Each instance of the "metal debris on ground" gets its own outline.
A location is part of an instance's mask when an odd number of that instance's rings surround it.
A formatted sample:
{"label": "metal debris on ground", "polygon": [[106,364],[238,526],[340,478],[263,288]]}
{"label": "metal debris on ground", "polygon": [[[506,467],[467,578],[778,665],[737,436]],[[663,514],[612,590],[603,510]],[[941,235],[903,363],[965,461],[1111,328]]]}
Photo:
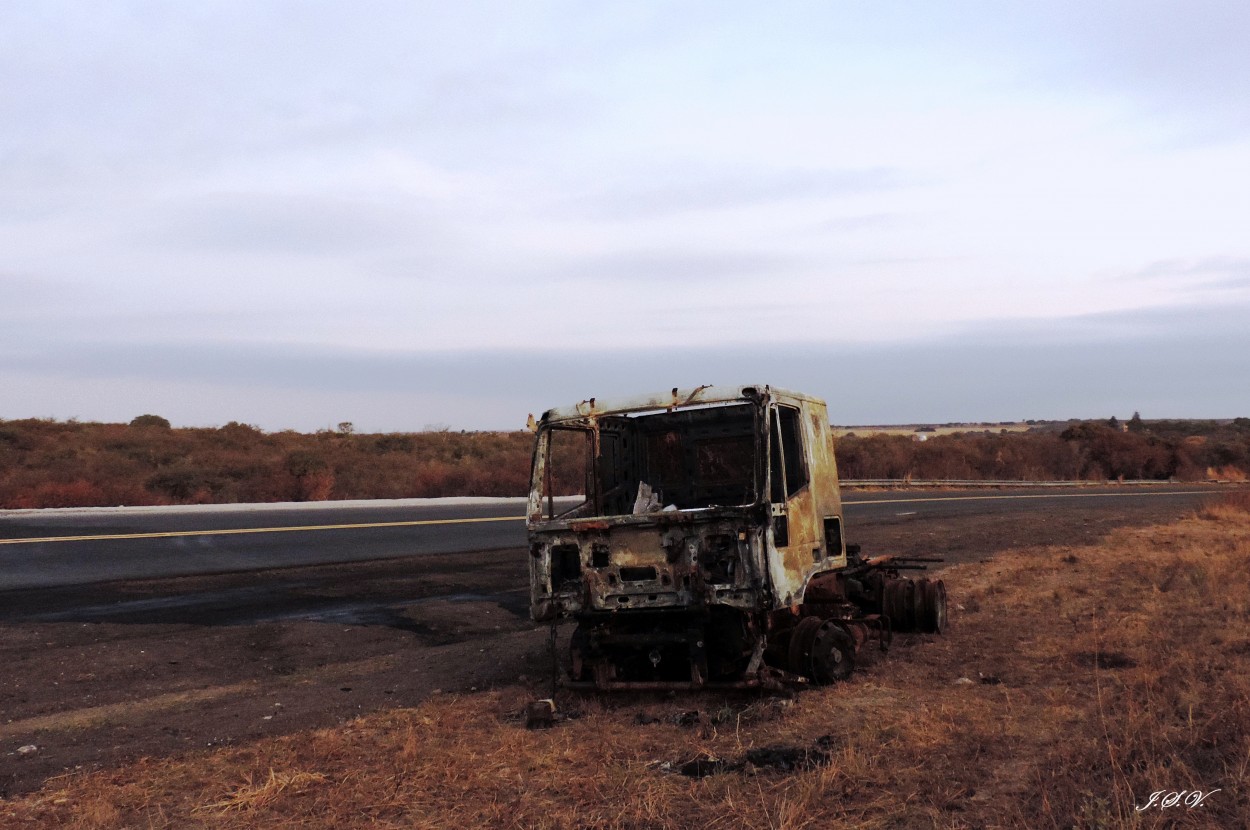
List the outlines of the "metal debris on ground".
{"label": "metal debris on ground", "polygon": [[556,711],[554,699],[543,699],[528,703],[525,712],[525,724],[527,729],[540,729],[553,727],[556,721]]}
{"label": "metal debris on ground", "polygon": [[742,767],[741,763],[734,763],[709,755],[704,754],[678,765],[676,771],[687,777],[700,778],[736,770]]}
{"label": "metal debris on ground", "polygon": [[817,747],[810,748],[789,746],[768,746],[746,751],[745,758],[753,767],[789,771],[796,771],[809,769],[827,763],[829,759],[828,753]]}
{"label": "metal debris on ground", "polygon": [[823,736],[810,747],[783,745],[774,745],[749,749],[738,759],[721,758],[710,754],[704,753],[684,762],[665,762],[657,765],[661,771],[677,773],[687,777],[700,778],[732,772],[751,772],[764,771],[797,772],[811,769],[827,764],[830,759],[830,750],[833,745],[832,736]]}

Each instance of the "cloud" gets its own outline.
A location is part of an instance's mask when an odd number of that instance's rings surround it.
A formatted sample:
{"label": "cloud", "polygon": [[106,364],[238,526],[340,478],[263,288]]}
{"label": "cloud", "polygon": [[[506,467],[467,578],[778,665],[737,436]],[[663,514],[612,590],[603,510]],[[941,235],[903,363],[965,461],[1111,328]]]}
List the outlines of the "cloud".
{"label": "cloud", "polygon": [[807,230],[817,233],[850,233],[863,230],[884,229],[901,226],[910,221],[915,221],[916,217],[902,214],[881,212],[882,213],[863,214],[842,216],[816,223]]}
{"label": "cloud", "polygon": [[1134,277],[1151,278],[1175,276],[1223,277],[1227,275],[1250,275],[1250,259],[1230,257],[1213,257],[1195,260],[1161,260],[1150,263],[1129,276]]}
{"label": "cloud", "polygon": [[[921,341],[874,347],[819,343],[660,349],[641,343],[623,343],[619,349],[526,349],[441,352],[382,351],[208,342],[120,344],[85,341],[67,343],[27,342],[0,354],[0,374],[28,380],[11,384],[0,417],[28,417],[20,390],[35,379],[62,378],[61,402],[52,414],[93,418],[104,407],[114,411],[128,404],[119,390],[135,388],[231,388],[233,395],[200,401],[193,423],[218,423],[245,418],[268,428],[316,428],[336,418],[354,420],[361,429],[415,429],[435,420],[461,428],[514,428],[526,414],[594,396],[606,399],[656,389],[712,383],[764,382],[811,392],[830,401],[832,421],[842,424],[1105,416],[1137,410],[1155,417],[1229,417],[1249,414],[1250,330],[1244,324],[1250,305],[1098,315],[1060,323],[1000,324]],[[440,410],[387,411],[395,396],[417,392],[452,408]],[[290,400],[336,400],[336,412],[299,411]],[[73,397],[83,383],[95,389],[93,402]],[[52,409],[45,394],[40,412]]]}
{"label": "cloud", "polygon": [[[988,33],[1002,37],[998,49],[1008,49],[1025,67],[1018,81],[1043,83],[1063,93],[1102,92],[1137,103],[1141,117],[1168,124],[1171,131],[1194,143],[1244,137],[1250,129],[1250,92],[1243,81],[1250,73],[1250,52],[1245,47],[1245,32],[1250,30],[1250,6],[1237,0],[1204,0],[1183,4],[1126,0],[1095,3],[1067,0],[1030,7],[1013,6],[1007,15],[997,3],[981,10],[988,14]],[[978,45],[993,51],[996,46],[984,40]]]}
{"label": "cloud", "polygon": [[1130,283],[1167,286],[1184,293],[1193,301],[1200,301],[1213,293],[1224,294],[1250,288],[1250,259],[1231,257],[1209,257],[1198,259],[1180,259],[1158,260],[1123,275],[1120,279]]}
{"label": "cloud", "polygon": [[[569,67],[587,58],[578,50],[550,48],[563,27],[579,19],[577,14],[555,15],[509,3],[462,5],[453,10],[400,2],[367,2],[351,8],[340,3],[287,4],[262,1],[181,8],[126,1],[100,6],[50,2],[37,8],[5,5],[0,11],[0,118],[5,124],[6,152],[45,165],[48,177],[67,167],[91,174],[102,164],[115,172],[159,178],[191,171],[212,174],[246,157],[280,158],[296,151],[397,146],[459,164],[532,152],[536,141],[551,141],[554,131],[570,129],[593,115],[596,97],[569,80]],[[587,49],[603,38],[592,30]]]}
{"label": "cloud", "polygon": [[[1245,120],[1250,54],[1240,43],[1250,6],[1061,1],[1036,7],[958,0],[946,5],[812,4],[595,5],[343,3],[48,3],[0,5],[0,120],[5,126],[0,181],[0,268],[25,280],[0,279],[0,364],[28,385],[6,388],[2,403],[20,414],[38,372],[43,403],[79,394],[79,416],[107,397],[114,378],[186,401],[189,378],[227,394],[195,398],[205,419],[262,400],[272,424],[303,423],[291,399],[339,404],[354,397],[385,423],[399,387],[429,388],[445,401],[495,400],[494,415],[475,407],[421,418],[471,424],[590,393],[749,377],[820,390],[859,420],[993,407],[1008,399],[1040,408],[1079,388],[1105,408],[1103,393],[1149,366],[1185,376],[1153,384],[1185,406],[1217,407],[1223,394],[1194,365],[1244,379],[1228,356],[1242,346],[1250,257],[1242,228],[1244,147],[1175,147],[1175,135],[1234,129]],[[1172,310],[1081,316],[1081,310],[1170,306]],[[1102,385],[1078,383],[1085,366],[1100,366]]]}
{"label": "cloud", "polygon": [[[672,249],[647,251],[625,251],[617,254],[579,258],[560,266],[558,270],[546,272],[548,276],[587,282],[593,284],[608,281],[626,283],[717,283],[734,281],[744,278],[793,273],[808,266],[800,257],[766,252],[702,252],[695,250]],[[654,285],[648,285],[646,291],[654,290]]]}
{"label": "cloud", "polygon": [[148,239],[169,247],[257,253],[285,253],[310,257],[365,252],[400,245],[410,245],[438,235],[430,231],[437,223],[436,218],[397,200],[389,205],[377,197],[365,198],[319,193],[305,195],[242,193],[188,200],[167,214],[159,226],[143,235]]}
{"label": "cloud", "polygon": [[683,164],[666,169],[653,170],[631,177],[635,181],[655,182],[644,187],[633,183],[608,186],[598,193],[583,195],[567,205],[567,210],[603,219],[619,220],[643,217],[662,217],[669,214],[697,211],[734,209],[795,200],[837,198],[896,188],[903,184],[904,178],[899,171],[886,168],[849,169],[730,169],[716,170]]}

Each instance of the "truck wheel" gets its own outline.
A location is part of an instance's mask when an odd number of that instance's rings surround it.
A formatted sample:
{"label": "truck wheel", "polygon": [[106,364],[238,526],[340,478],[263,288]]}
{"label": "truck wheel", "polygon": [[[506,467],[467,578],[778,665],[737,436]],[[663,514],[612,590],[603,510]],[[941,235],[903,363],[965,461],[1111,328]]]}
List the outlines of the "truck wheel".
{"label": "truck wheel", "polygon": [[923,590],[923,614],[920,627],[927,633],[942,633],[947,626],[947,616],[946,593],[943,580],[924,581]]}
{"label": "truck wheel", "polygon": [[789,642],[787,664],[789,671],[802,676],[810,676],[810,663],[811,649],[815,634],[822,625],[822,620],[817,617],[803,617],[792,631]]}
{"label": "truck wheel", "polygon": [[825,621],[813,635],[810,653],[810,676],[816,684],[825,685],[848,678],[855,669],[855,643],[853,637],[840,625],[833,621]]}
{"label": "truck wheel", "polygon": [[908,632],[916,629],[917,621],[915,612],[916,592],[915,584],[909,579],[887,579],[884,585],[882,602],[884,614],[889,617],[892,632]]}
{"label": "truck wheel", "polygon": [[912,629],[916,631],[928,631],[930,603],[931,594],[928,589],[930,584],[927,577],[914,581],[911,593],[912,602],[911,609]]}

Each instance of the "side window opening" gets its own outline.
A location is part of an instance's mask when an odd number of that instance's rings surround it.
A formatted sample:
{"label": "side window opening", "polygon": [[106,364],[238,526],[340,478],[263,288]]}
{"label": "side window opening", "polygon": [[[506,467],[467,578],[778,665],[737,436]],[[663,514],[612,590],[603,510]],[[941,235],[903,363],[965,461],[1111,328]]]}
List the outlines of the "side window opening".
{"label": "side window opening", "polygon": [[799,410],[791,407],[778,407],[785,463],[786,490],[788,495],[792,495],[808,483],[808,474],[803,447],[800,415]]}
{"label": "side window opening", "polygon": [[843,552],[843,545],[841,519],[838,515],[824,518],[826,553],[827,558],[836,558],[841,556]]}
{"label": "side window opening", "polygon": [[770,429],[771,435],[770,446],[771,490],[770,497],[773,502],[781,502],[807,485],[809,479],[803,448],[799,410],[792,407],[778,406],[774,411]]}
{"label": "side window opening", "polygon": [[783,456],[780,427],[778,417],[775,410],[770,418],[769,464],[770,472],[770,501],[774,503],[780,503],[785,501],[785,476],[783,464]]}
{"label": "side window opening", "polygon": [[[546,519],[575,515],[586,510],[591,491],[590,473],[593,467],[593,433],[589,430],[555,428],[549,432],[545,470],[542,484],[543,514]],[[557,504],[555,499],[569,496],[579,496],[583,499],[575,505]]]}

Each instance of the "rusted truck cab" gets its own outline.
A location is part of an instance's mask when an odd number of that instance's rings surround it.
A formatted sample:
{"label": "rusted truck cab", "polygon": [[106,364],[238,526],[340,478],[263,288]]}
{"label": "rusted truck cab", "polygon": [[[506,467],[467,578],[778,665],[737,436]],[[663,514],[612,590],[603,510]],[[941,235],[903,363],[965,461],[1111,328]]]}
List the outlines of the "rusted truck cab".
{"label": "rusted truck cab", "polygon": [[[605,688],[666,688],[708,685],[753,686],[802,677],[824,683],[845,675],[869,633],[891,630],[882,605],[897,574],[846,552],[832,435],[824,401],[762,384],[730,387],[707,386],[612,402],[589,400],[567,408],[548,410],[537,422],[528,513],[532,617],[539,622],[575,618],[567,683]],[[914,624],[924,609],[913,593],[909,621]]]}

